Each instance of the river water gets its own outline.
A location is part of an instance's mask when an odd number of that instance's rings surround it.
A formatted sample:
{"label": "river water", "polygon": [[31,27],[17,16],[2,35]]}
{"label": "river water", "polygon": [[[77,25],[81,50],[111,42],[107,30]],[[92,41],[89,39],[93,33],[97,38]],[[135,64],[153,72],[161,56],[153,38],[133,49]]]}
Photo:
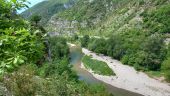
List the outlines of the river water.
{"label": "river water", "polygon": [[142,95],[128,91],[123,89],[117,88],[108,84],[104,83],[105,82],[100,81],[93,77],[94,76],[87,71],[81,68],[81,59],[83,55],[81,51],[81,47],[73,46],[71,47],[70,48],[70,54],[71,62],[70,62],[73,66],[73,70],[76,71],[78,76],[79,76],[79,80],[82,80],[89,84],[103,84],[106,88],[108,92],[114,94],[114,96],[142,96]]}

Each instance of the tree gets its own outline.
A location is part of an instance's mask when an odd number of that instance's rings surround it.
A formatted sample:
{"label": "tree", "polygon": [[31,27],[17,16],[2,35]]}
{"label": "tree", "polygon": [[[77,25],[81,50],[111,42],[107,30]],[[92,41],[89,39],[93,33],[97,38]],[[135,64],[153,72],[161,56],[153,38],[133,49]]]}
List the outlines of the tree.
{"label": "tree", "polygon": [[36,27],[41,20],[41,16],[37,15],[35,15],[31,17],[31,22],[35,23],[36,25]]}

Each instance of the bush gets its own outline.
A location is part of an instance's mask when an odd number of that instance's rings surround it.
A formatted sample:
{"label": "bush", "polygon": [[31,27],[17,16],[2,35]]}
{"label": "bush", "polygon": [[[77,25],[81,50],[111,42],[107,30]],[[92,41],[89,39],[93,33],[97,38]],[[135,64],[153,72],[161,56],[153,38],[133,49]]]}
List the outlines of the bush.
{"label": "bush", "polygon": [[[92,40],[92,42],[89,43],[88,48],[93,51],[97,53],[106,54],[107,54],[106,41],[105,39],[94,39],[96,40]],[[91,41],[91,40],[90,40],[90,41]]]}
{"label": "bush", "polygon": [[[149,33],[169,33],[170,28],[168,24],[170,23],[170,19],[168,18],[169,16],[170,8],[170,4],[166,4],[166,5],[161,6],[163,7],[157,7],[157,9],[151,12],[150,11],[146,11],[143,13],[144,19],[145,28],[149,29]],[[167,1],[168,0],[156,0],[157,5],[158,5]]]}
{"label": "bush", "polygon": [[0,40],[1,38],[0,45],[0,60],[1,58],[0,65],[0,74],[1,74],[7,71],[11,71],[15,68],[22,64],[27,63],[35,63],[44,56],[43,55],[44,46],[41,39],[34,35],[31,35],[29,31],[25,29],[19,30],[17,31],[12,28],[11,29],[7,29],[3,31],[2,35],[0,35]]}
{"label": "bush", "polygon": [[60,60],[55,60],[49,64],[48,63],[42,66],[45,67],[39,70],[38,71],[39,75],[40,73],[44,73],[42,74],[46,77],[56,75],[62,75],[65,71],[68,75],[69,73],[71,78],[73,74],[73,78],[74,77],[74,73],[72,73],[71,68],[71,66],[69,64],[69,60],[66,58],[64,58]]}
{"label": "bush", "polygon": [[56,59],[60,59],[64,57],[68,57],[69,52],[69,48],[67,44],[66,39],[65,39],[62,37],[51,37],[50,36],[49,41],[50,46],[49,46],[51,53],[52,56],[51,56],[53,60]]}
{"label": "bush", "polygon": [[170,46],[169,44],[167,51],[167,55],[165,60],[162,64],[161,68],[164,73],[165,71],[165,76],[168,82],[169,81],[170,83],[170,70],[169,72],[170,68]]}
{"label": "bush", "polygon": [[83,47],[87,47],[87,46],[89,42],[90,37],[87,35],[83,36],[83,38],[81,40],[81,46]]}
{"label": "bush", "polygon": [[34,69],[30,66],[22,66],[18,71],[11,74],[6,75],[5,74],[4,79],[3,81],[9,92],[16,96],[35,96],[36,94],[36,90],[37,92],[38,87],[36,83],[33,78],[34,78]]}
{"label": "bush", "polygon": [[2,74],[5,72],[11,72],[22,64],[35,63],[40,59],[43,57],[44,52],[44,47],[42,39],[34,34],[34,32],[30,27],[30,25],[28,21],[26,21],[19,16],[16,12],[16,10],[18,10],[24,7],[26,7],[25,1],[15,0],[0,0],[0,23],[0,74]]}

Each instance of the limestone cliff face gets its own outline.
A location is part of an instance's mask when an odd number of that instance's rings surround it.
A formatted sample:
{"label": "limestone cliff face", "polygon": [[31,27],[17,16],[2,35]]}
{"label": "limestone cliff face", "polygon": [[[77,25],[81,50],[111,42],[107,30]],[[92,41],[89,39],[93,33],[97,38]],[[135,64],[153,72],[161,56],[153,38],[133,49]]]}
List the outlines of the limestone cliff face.
{"label": "limestone cliff face", "polygon": [[75,4],[72,8],[69,9],[64,12],[63,12],[59,15],[57,14],[52,17],[49,21],[47,25],[47,30],[51,32],[55,32],[59,34],[65,34],[70,35],[79,31],[80,29],[92,27],[102,21],[102,19],[108,15],[111,11],[113,11],[115,6],[114,5],[112,1],[113,0],[101,0],[103,1],[97,0],[80,0],[79,2]]}
{"label": "limestone cliff face", "polygon": [[69,35],[73,35],[71,34],[78,32],[79,28],[79,27],[84,28],[87,26],[87,23],[83,22],[79,22],[75,20],[71,21],[70,20],[66,20],[59,18],[52,17],[50,21],[49,20],[47,27],[48,25],[47,30],[48,30],[54,34],[56,35],[60,35],[64,34],[67,35],[65,34]]}

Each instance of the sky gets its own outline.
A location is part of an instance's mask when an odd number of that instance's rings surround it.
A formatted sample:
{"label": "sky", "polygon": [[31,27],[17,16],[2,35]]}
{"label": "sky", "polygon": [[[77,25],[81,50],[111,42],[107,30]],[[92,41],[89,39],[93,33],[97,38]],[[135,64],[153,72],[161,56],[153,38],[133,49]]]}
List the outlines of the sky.
{"label": "sky", "polygon": [[[26,0],[32,4],[28,4],[29,7],[31,7],[40,2],[45,1],[43,0]],[[21,9],[23,10],[19,10],[18,13],[20,13],[26,10],[27,9]]]}

